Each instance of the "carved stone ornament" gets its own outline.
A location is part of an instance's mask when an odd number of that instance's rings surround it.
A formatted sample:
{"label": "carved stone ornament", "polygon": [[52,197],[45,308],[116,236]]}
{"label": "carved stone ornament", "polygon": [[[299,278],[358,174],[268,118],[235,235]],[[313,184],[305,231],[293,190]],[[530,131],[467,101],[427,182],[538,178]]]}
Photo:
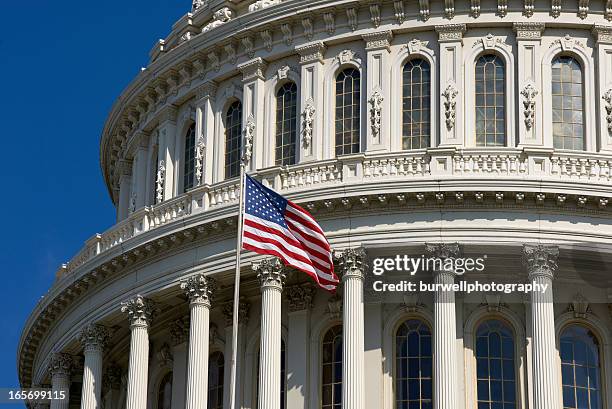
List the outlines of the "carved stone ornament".
{"label": "carved stone ornament", "polygon": [[163,201],[164,197],[165,173],[166,175],[165,161],[161,160],[158,165],[158,168],[156,182],[156,197],[157,203],[161,203]]}
{"label": "carved stone ornament", "polygon": [[132,187],[132,192],[130,196],[129,212],[130,214],[134,212],[136,209],[136,200],[137,198],[136,193]]}
{"label": "carved stone ornament", "polygon": [[206,304],[210,307],[212,295],[216,287],[216,283],[213,278],[198,274],[198,275],[190,277],[186,280],[180,282],[180,288],[185,292],[191,303]]}
{"label": "carved stone ornament", "polygon": [[442,96],[444,99],[445,117],[447,130],[450,131],[454,128],[455,124],[456,116],[456,99],[458,92],[456,85],[454,83],[450,83],[443,92]]}
{"label": "carved stone ornament", "polygon": [[295,285],[287,287],[284,292],[288,302],[289,306],[289,312],[293,312],[307,310],[311,308],[315,292],[315,288],[309,283],[304,283],[306,284]]}
{"label": "carved stone ornament", "polygon": [[430,15],[430,7],[429,0],[419,0],[419,12],[420,16],[423,21],[427,21],[429,19]]}
{"label": "carved stone ornament", "polygon": [[110,336],[109,332],[107,328],[101,325],[95,324],[88,324],[83,328],[79,334],[78,338],[84,350],[93,349],[98,349],[103,350],[107,346]]}
{"label": "carved stone ornament", "polygon": [[314,30],[312,20],[310,17],[307,17],[302,19],[302,25],[304,33],[304,34],[309,41],[311,41],[314,35]]}
{"label": "carved stone ornament", "polygon": [[126,313],[130,322],[130,326],[149,326],[152,319],[155,313],[155,304],[150,300],[140,295],[138,295],[133,298],[121,304],[121,312]]}
{"label": "carved stone ornament", "polygon": [[521,96],[523,97],[523,105],[524,121],[526,129],[530,131],[533,126],[535,121],[535,113],[536,99],[535,99],[539,92],[535,87],[534,83],[527,83],[521,92]]}
{"label": "carved stone ornament", "polygon": [[212,21],[207,24],[202,28],[202,32],[206,32],[226,23],[232,19],[232,10],[227,7],[224,7],[214,12]]}
{"label": "carved stone ornament", "polygon": [[251,12],[263,9],[281,3],[281,0],[259,0],[249,5],[250,6],[248,8],[249,12]]}
{"label": "carved stone ornament", "polygon": [[406,16],[405,15],[404,1],[402,0],[394,0],[394,14],[398,24],[402,24],[405,20]]}
{"label": "carved stone ornament", "polygon": [[172,366],[173,359],[173,355],[171,351],[170,346],[166,343],[164,343],[157,352],[157,359],[159,364],[163,366]]}
{"label": "carved stone ornament", "polygon": [[403,295],[402,305],[405,312],[409,313],[413,313],[426,306],[421,302],[419,293],[410,292]]}
{"label": "carved stone ornament", "polygon": [[565,52],[572,51],[575,47],[584,48],[584,44],[579,40],[572,37],[567,33],[563,38],[557,39],[551,43],[550,47],[559,46]]}
{"label": "carved stone ornament", "polygon": [[112,361],[107,367],[103,376],[103,383],[108,389],[113,390],[119,390],[121,386],[121,382],[122,372],[121,368]]}
{"label": "carved stone ornament", "polygon": [[256,273],[261,285],[262,289],[267,288],[273,288],[281,291],[286,277],[283,271],[283,265],[280,259],[276,257],[272,257],[252,264],[252,270]]}
{"label": "carved stone ornament", "polygon": [[343,278],[354,278],[365,279],[365,269],[367,268],[366,259],[366,252],[364,248],[360,247],[358,248],[353,248],[341,251],[336,251],[333,253],[333,257],[338,266],[338,270],[341,274]]}
{"label": "carved stone ornament", "polygon": [[306,102],[304,110],[302,113],[302,140],[304,148],[310,147],[312,141],[313,133],[313,127],[314,117],[316,112],[316,108],[314,106],[314,102],[312,98],[309,98]]}
{"label": "carved stone ornament", "polygon": [[536,244],[538,245],[525,244],[523,247],[523,264],[526,266],[528,273],[530,279],[540,276],[544,276],[552,279],[557,266],[557,259],[559,252],[558,246]]}
{"label": "carved stone ornament", "polygon": [[342,310],[343,304],[342,297],[337,293],[328,299],[327,305],[326,312],[332,319],[340,319],[342,316]]}
{"label": "carved stone ornament", "polygon": [[435,26],[435,29],[438,34],[440,42],[453,41],[462,41],[463,34],[466,30],[466,24],[447,24],[445,25],[441,25]]}
{"label": "carved stone ornament", "polygon": [[206,147],[204,142],[204,138],[201,134],[198,138],[195,148],[195,173],[196,185],[200,186],[203,182],[203,175],[204,163],[205,151]]}
{"label": "carved stone ornament", "polygon": [[428,42],[420,40],[415,38],[416,39],[413,39],[405,45],[405,47],[411,55],[418,53],[424,48],[426,48],[428,44]]}
{"label": "carved stone ornament", "polygon": [[326,32],[330,35],[334,34],[335,30],[335,13],[331,11],[328,11],[323,13],[323,18],[326,28]]}
{"label": "carved stone ornament", "polygon": [[172,322],[169,329],[170,333],[170,337],[173,345],[179,345],[184,343],[188,341],[189,333],[189,316],[185,316]]}
{"label": "carved stone ornament", "polygon": [[426,254],[430,257],[439,258],[444,260],[447,259],[458,258],[462,252],[458,243],[425,243],[425,250]]}
{"label": "carved stone ornament", "polygon": [[346,49],[339,53],[337,57],[338,61],[341,65],[349,63],[354,60],[358,59],[358,55],[352,50],[348,49]]}
{"label": "carved stone ornament", "polygon": [[[250,305],[246,299],[240,299],[238,309],[238,320],[239,324],[244,324],[245,326],[248,322]],[[233,301],[230,301],[224,304],[223,303],[222,311],[225,321],[226,326],[232,326],[233,320]]]}
{"label": "carved stone ornament", "polygon": [[277,70],[277,75],[279,80],[287,78],[288,74],[291,70],[291,67],[287,65],[285,65],[283,66]]}
{"label": "carved stone ornament", "polygon": [[243,131],[243,143],[241,160],[246,167],[250,162],[252,155],[253,142],[255,131],[255,122],[254,118],[251,113],[247,119],[245,127]]}
{"label": "carved stone ornament", "polygon": [[48,370],[52,377],[57,376],[64,376],[68,377],[71,373],[73,368],[74,362],[72,356],[68,354],[62,353],[53,353],[48,366]]}
{"label": "carved stone ornament", "polygon": [[602,98],[603,98],[606,103],[605,105],[606,115],[606,120],[608,132],[612,135],[612,88],[609,88],[604,94]]}
{"label": "carved stone ornament", "polygon": [[382,108],[382,104],[384,100],[381,92],[378,88],[367,101],[370,105],[370,124],[373,138],[379,137],[381,128]]}
{"label": "carved stone ornament", "polygon": [[496,48],[498,44],[502,44],[503,42],[502,38],[494,36],[493,34],[489,33],[484,37],[480,40],[482,45],[485,50],[490,50]]}
{"label": "carved stone ornament", "polygon": [[192,11],[196,11],[206,5],[208,3],[204,0],[193,0],[192,5]]}
{"label": "carved stone ornament", "polygon": [[576,293],[568,307],[568,312],[572,312],[575,318],[586,318],[587,314],[592,312],[590,305],[588,301],[581,293]]}

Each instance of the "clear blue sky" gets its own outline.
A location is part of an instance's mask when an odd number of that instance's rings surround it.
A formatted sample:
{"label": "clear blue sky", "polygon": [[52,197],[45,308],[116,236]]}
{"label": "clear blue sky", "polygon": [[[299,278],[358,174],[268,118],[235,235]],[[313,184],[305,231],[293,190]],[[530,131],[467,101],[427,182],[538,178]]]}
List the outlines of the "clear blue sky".
{"label": "clear blue sky", "polygon": [[2,143],[0,166],[2,197],[0,201],[2,226],[0,260],[0,388],[17,386],[16,351],[23,324],[36,302],[52,284],[57,267],[72,257],[92,234],[103,231],[113,224],[115,215],[99,168],[99,141],[103,124],[113,101],[148,61],[148,53],[156,40],[167,36],[173,23],[191,8],[191,0],[107,0],[103,1],[35,0],[31,1],[2,1],[0,7],[0,139]]}

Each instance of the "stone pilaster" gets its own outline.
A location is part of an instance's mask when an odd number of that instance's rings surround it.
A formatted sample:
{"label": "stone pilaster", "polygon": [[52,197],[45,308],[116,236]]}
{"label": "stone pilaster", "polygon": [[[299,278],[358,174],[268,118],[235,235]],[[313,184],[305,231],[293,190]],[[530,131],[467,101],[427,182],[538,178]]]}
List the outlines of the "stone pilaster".
{"label": "stone pilaster", "polygon": [[163,201],[168,200],[175,196],[177,192],[175,176],[176,152],[175,153],[176,139],[176,130],[177,108],[169,104],[160,114],[159,137],[158,164],[158,171],[163,168],[163,182],[161,186],[163,194]]}
{"label": "stone pilaster", "polygon": [[[245,329],[248,322],[250,305],[246,299],[239,300],[238,317],[238,333],[236,363],[236,388],[234,400],[237,408],[241,405],[243,393],[243,383],[244,373],[243,362],[245,354],[246,341],[245,334]],[[225,320],[225,338],[228,342],[225,342],[224,367],[227,368],[224,372],[224,390],[229,391],[230,380],[230,372],[232,353],[232,344],[233,302],[231,301],[224,304],[222,308],[222,312]],[[224,407],[229,407],[229,392],[225,393]]]}
{"label": "stone pilaster", "polygon": [[130,210],[130,205],[132,190],[132,169],[133,163],[130,161],[122,159],[117,162],[116,172],[118,173],[119,199],[117,210],[117,221],[121,221],[128,217]]}
{"label": "stone pilaster", "polygon": [[81,403],[81,409],[97,409],[101,408],[102,371],[103,363],[103,353],[109,339],[109,331],[103,326],[95,324],[89,324],[83,329],[79,335],[79,339],[84,351],[84,364]]}
{"label": "stone pilaster", "polygon": [[365,374],[364,355],[364,312],[363,291],[366,263],[366,254],[364,248],[356,248],[334,253],[334,258],[337,262],[342,279],[343,287],[343,360],[342,409],[365,409],[365,385],[364,378]]}
{"label": "stone pilaster", "polygon": [[252,268],[256,272],[261,284],[262,299],[260,345],[259,383],[258,404],[258,409],[280,409],[280,404],[279,386],[281,382],[281,297],[285,276],[283,272],[283,265],[278,258],[271,258],[253,264]]}
{"label": "stone pilaster", "polygon": [[317,41],[296,48],[296,52],[300,55],[300,64],[301,76],[300,85],[301,89],[299,111],[301,115],[300,122],[299,154],[298,161],[300,162],[312,160],[319,160],[323,158],[322,133],[322,127],[317,125],[317,119],[323,119],[323,57],[325,50],[325,46],[323,42]]}
{"label": "stone pilaster", "polygon": [[212,183],[213,157],[213,150],[206,147],[212,147],[214,139],[214,110],[213,104],[217,89],[217,83],[210,81],[205,83],[197,89],[196,116],[196,146],[195,159],[194,163],[195,169],[195,185],[197,186]]}
{"label": "stone pilaster", "polygon": [[154,303],[150,300],[139,295],[127,301],[122,303],[121,311],[128,315],[131,333],[127,390],[126,409],[147,409],[147,403],[148,368],[149,360],[149,336],[148,332],[154,313]]}
{"label": "stone pilaster", "polygon": [[[456,340],[456,324],[455,295],[454,291],[443,291],[437,290],[434,294],[434,374],[434,409],[455,409],[457,405],[458,394],[457,389],[457,358],[458,352],[455,344]],[[455,243],[434,243],[426,245],[426,252],[429,257],[444,259],[459,257],[460,252],[459,245]],[[455,278],[455,271],[441,269],[433,272],[435,284],[454,284]]]}
{"label": "stone pilaster", "polygon": [[69,391],[71,382],[70,378],[73,366],[73,361],[72,356],[62,353],[54,353],[51,357],[48,369],[51,376],[52,390],[54,396],[60,396],[62,392],[66,399],[57,399],[51,400],[50,409],[68,409],[69,405]]}
{"label": "stone pilaster", "polygon": [[189,299],[190,314],[189,350],[188,355],[186,409],[207,409],[208,375],[209,339],[211,297],[216,284],[213,279],[200,274],[190,278],[186,281],[181,282],[180,286]]}
{"label": "stone pilaster", "polygon": [[[597,64],[595,69],[596,81],[599,85],[598,92],[594,90],[596,102],[600,139],[598,143],[600,150],[608,153],[612,151],[612,27],[604,25],[595,25],[592,30],[596,41]],[[590,94],[586,93],[587,97]]]}
{"label": "stone pilaster", "polygon": [[559,380],[555,334],[555,326],[552,283],[557,265],[556,261],[559,253],[558,247],[550,245],[536,245],[524,244],[523,249],[523,261],[528,273],[529,281],[542,285],[548,285],[546,292],[534,291],[530,293],[531,299],[532,364],[533,396],[534,409],[556,409],[560,407],[561,401],[558,388],[550,386],[558,384]]}
{"label": "stone pilaster", "polygon": [[264,154],[264,84],[265,80],[264,73],[267,65],[265,61],[259,57],[240,64],[236,67],[243,73],[243,115],[242,122],[244,130],[243,151],[250,143],[252,146],[252,157],[250,161],[247,161],[247,170],[253,170],[268,166],[263,162]]}
{"label": "stone pilaster", "polygon": [[103,388],[105,392],[103,399],[104,404],[103,405],[104,408],[117,408],[120,402],[119,398],[121,387],[122,369],[114,363],[111,363],[106,366],[103,377]]}

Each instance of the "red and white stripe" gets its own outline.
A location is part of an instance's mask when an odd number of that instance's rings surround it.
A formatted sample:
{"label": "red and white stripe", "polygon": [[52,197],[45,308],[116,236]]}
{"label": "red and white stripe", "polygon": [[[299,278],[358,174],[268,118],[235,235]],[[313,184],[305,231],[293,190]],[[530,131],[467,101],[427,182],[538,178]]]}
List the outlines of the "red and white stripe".
{"label": "red and white stripe", "polygon": [[261,254],[269,254],[280,258],[286,264],[304,272],[312,277],[320,287],[329,291],[335,291],[339,281],[334,272],[331,248],[321,228],[307,211],[289,201],[284,216],[289,228],[287,229],[280,225],[260,218],[247,213],[244,214],[244,221],[242,241],[244,249],[251,250]]}

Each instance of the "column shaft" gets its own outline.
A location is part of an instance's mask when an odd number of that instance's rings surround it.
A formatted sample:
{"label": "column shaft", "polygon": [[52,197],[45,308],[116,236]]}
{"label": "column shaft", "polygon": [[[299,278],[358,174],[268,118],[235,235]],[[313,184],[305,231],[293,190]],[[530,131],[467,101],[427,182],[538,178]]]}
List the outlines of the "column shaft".
{"label": "column shaft", "polygon": [[[434,295],[434,409],[452,409],[456,407],[456,401],[457,397],[456,388],[456,376],[457,372],[456,363],[456,347],[455,349],[456,335],[455,296],[454,291],[443,291],[437,290]],[[454,273],[448,272],[438,272],[433,279],[436,284],[454,284]]]}
{"label": "column shaft", "polygon": [[99,409],[101,405],[102,370],[103,360],[102,348],[95,346],[86,347],[84,353],[84,365],[82,390],[81,409]]}
{"label": "column shaft", "polygon": [[349,275],[344,277],[344,309],[343,313],[344,317],[343,328],[343,371],[342,394],[342,409],[364,409],[364,326],[363,283],[362,279]]}
{"label": "column shaft", "polygon": [[263,409],[280,409],[281,361],[281,293],[278,289],[267,287],[262,290],[262,305],[260,351],[259,374],[259,385],[258,408]]}
{"label": "column shaft", "polygon": [[187,388],[186,409],[206,409],[208,401],[208,371],[209,349],[210,304],[206,302],[192,302],[190,306],[191,310],[191,322],[190,326],[187,379]]}
{"label": "column shaft", "polygon": [[53,396],[60,396],[62,390],[65,394],[65,399],[52,399],[50,405],[50,409],[69,409],[69,398],[70,378],[68,374],[56,374],[52,376],[52,390]]}
{"label": "column shaft", "polygon": [[146,409],[147,401],[148,369],[149,347],[148,327],[141,325],[132,325],[131,334],[127,395],[126,409]]}

